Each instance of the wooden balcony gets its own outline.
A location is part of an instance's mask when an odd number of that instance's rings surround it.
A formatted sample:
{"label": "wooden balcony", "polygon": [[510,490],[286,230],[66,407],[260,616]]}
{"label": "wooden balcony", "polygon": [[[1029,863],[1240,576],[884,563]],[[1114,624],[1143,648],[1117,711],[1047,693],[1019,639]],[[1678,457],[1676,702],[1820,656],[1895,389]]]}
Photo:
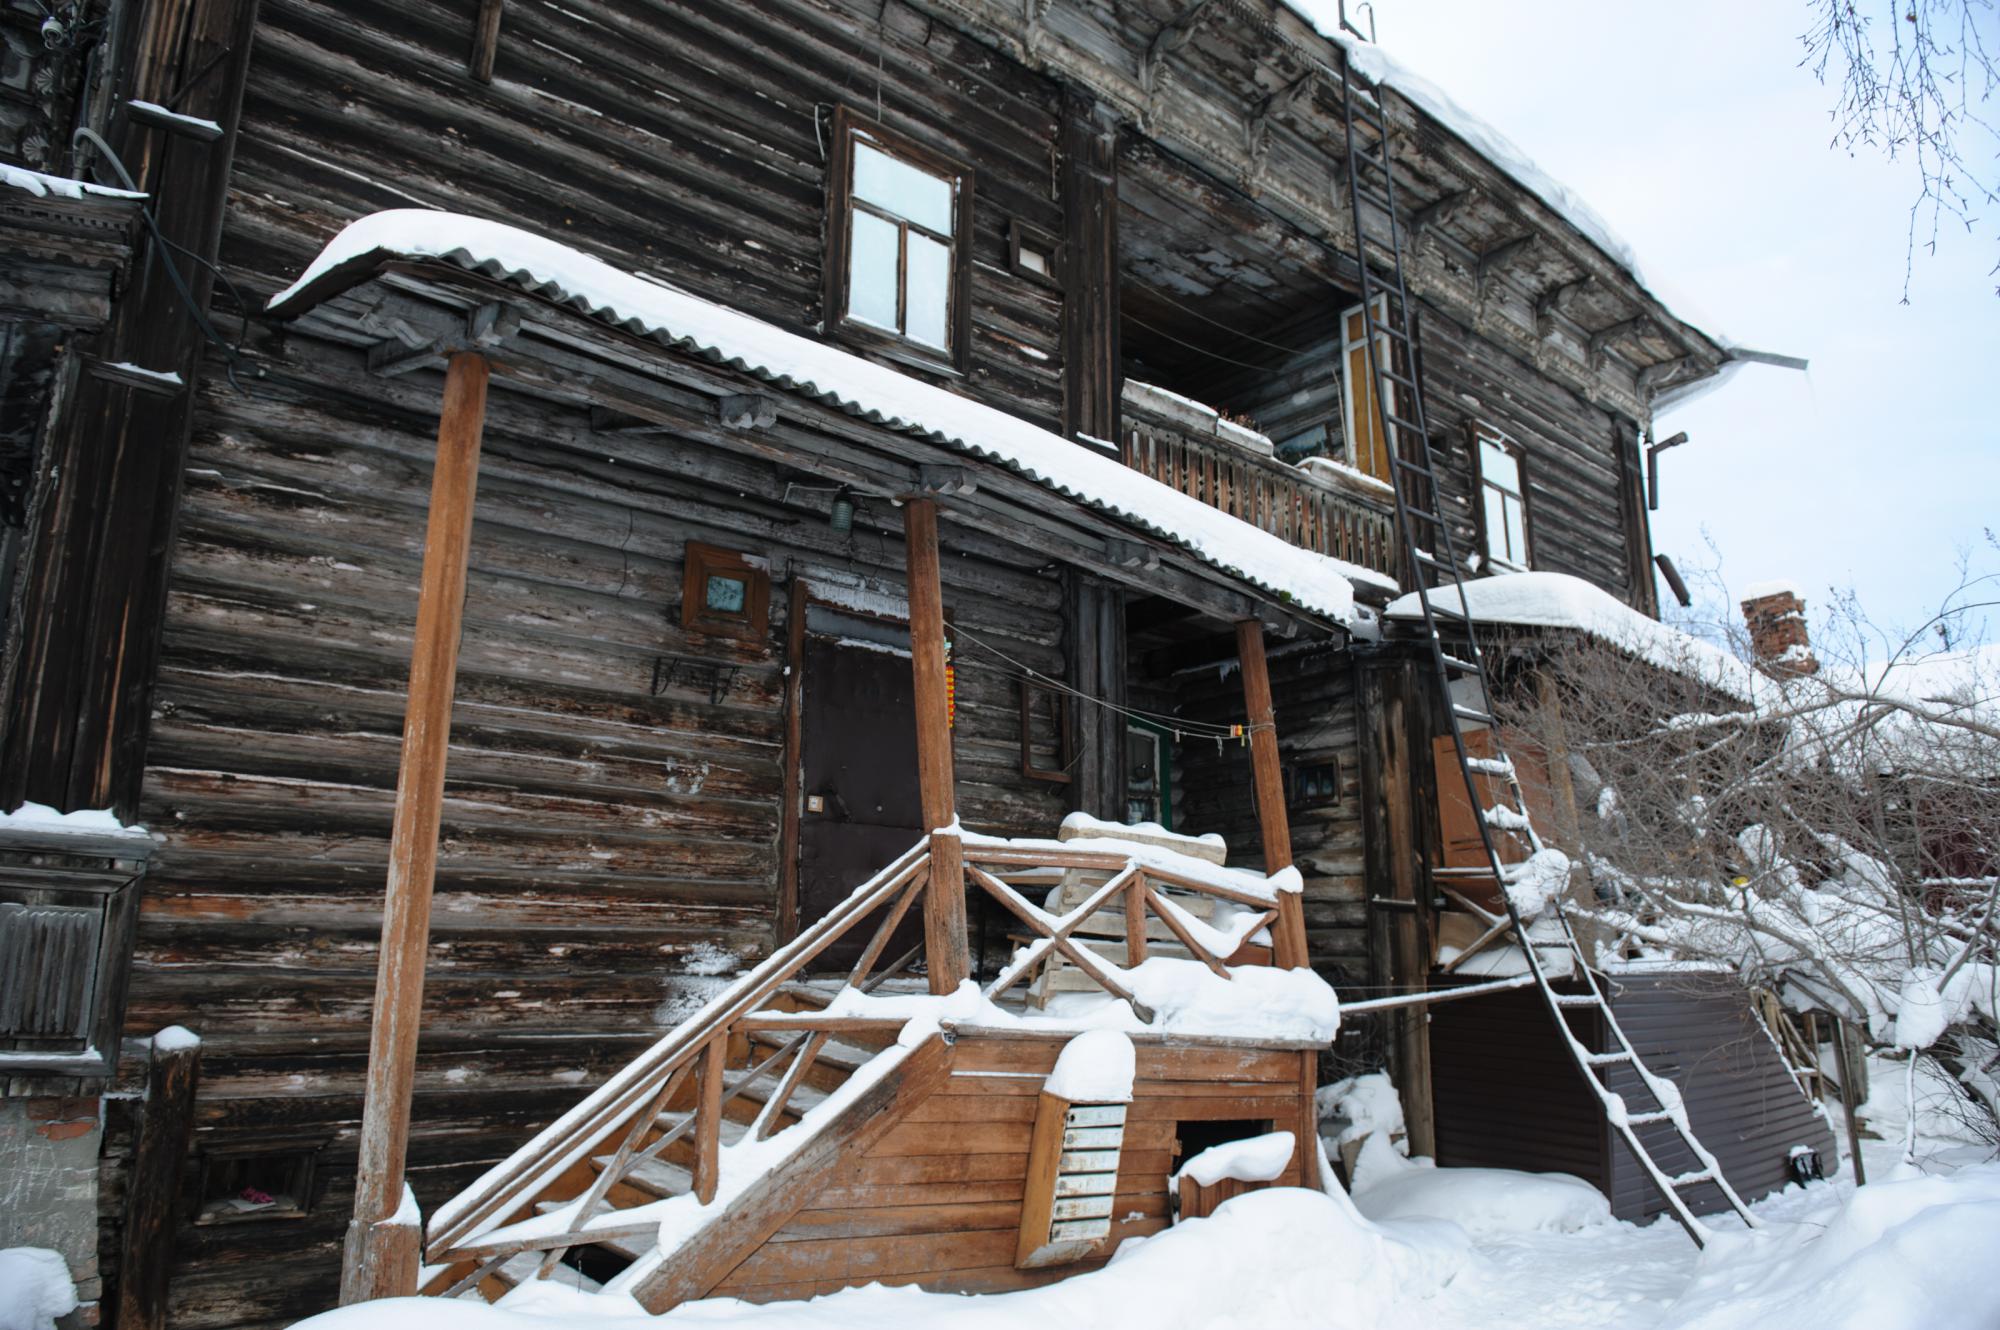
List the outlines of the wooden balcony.
{"label": "wooden balcony", "polygon": [[1231,437],[1236,433],[1249,434],[1221,421],[1219,429],[1204,430],[1202,421],[1175,419],[1140,409],[1128,393],[1121,430],[1121,458],[1127,466],[1298,546],[1369,569],[1392,580],[1397,577],[1393,506],[1390,496],[1365,493],[1262,453],[1254,444]]}

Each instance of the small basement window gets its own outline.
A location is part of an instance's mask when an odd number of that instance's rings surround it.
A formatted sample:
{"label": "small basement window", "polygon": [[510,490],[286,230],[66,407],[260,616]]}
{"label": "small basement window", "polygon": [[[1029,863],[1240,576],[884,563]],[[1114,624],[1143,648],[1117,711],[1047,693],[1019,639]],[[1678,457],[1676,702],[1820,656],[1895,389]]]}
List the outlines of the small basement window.
{"label": "small basement window", "polygon": [[963,165],[869,122],[842,107],[836,109],[834,120],[836,147],[831,180],[827,308],[834,313],[830,323],[846,334],[956,366],[962,362],[967,320],[967,284],[969,275],[971,171]]}
{"label": "small basement window", "polygon": [[324,1140],[272,1142],[209,1149],[202,1154],[201,1205],[195,1222],[206,1225],[265,1219],[300,1219],[311,1212],[319,1157]]}
{"label": "small basement window", "polygon": [[1322,762],[1297,764],[1286,769],[1288,804],[1295,808],[1310,808],[1330,806],[1338,803],[1340,798],[1340,765],[1336,758]]}

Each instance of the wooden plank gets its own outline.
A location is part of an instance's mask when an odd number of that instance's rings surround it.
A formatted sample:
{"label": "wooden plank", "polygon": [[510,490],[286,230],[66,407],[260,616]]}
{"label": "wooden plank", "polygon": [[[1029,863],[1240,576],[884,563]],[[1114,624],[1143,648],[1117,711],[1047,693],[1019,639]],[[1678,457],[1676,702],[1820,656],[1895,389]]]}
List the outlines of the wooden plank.
{"label": "wooden plank", "polygon": [[420,1024],[432,898],[488,377],[488,362],[478,353],[461,352],[451,357],[445,382],[412,660],[395,818],[391,841],[369,1063],[369,1083],[362,1124],[354,1209],[341,1285],[342,1305],[378,1297],[413,1295],[413,1270],[389,1270],[372,1246],[375,1228],[401,1208],[413,1077]]}
{"label": "wooden plank", "polygon": [[489,85],[492,81],[504,9],[504,0],[480,0],[480,7],[475,20],[472,48],[468,63],[468,75],[477,82]]}
{"label": "wooden plank", "polygon": [[1060,1164],[1063,1155],[1068,1101],[1046,1092],[1038,1096],[1024,1168],[1025,1176],[1024,1198],[1018,1213],[1014,1264],[1024,1267],[1037,1263],[1034,1258],[1048,1244]]}
{"label": "wooden plank", "polygon": [[118,1284],[118,1324],[138,1330],[165,1330],[168,1308],[168,1283],[173,1264],[182,1174],[194,1128],[194,1099],[200,1072],[201,1049],[199,1043],[163,1050],[155,1047],[149,1067],[144,1112],[125,1181],[123,1256]]}
{"label": "wooden plank", "polygon": [[961,842],[956,834],[938,834],[956,823],[952,736],[947,695],[945,630],[940,576],[936,501],[928,498],[909,498],[904,505],[910,629],[922,815],[931,834],[931,870],[924,897],[926,954],[931,991],[936,994],[952,993],[970,973]]}

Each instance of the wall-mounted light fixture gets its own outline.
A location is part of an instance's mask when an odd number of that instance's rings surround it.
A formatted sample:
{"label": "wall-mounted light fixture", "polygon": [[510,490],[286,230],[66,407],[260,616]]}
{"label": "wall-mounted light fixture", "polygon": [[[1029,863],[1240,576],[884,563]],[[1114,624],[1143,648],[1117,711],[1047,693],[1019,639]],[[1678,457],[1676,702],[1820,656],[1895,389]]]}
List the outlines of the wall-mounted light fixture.
{"label": "wall-mounted light fixture", "polygon": [[846,534],[852,530],[855,508],[853,496],[847,489],[841,488],[835,494],[829,509],[828,522],[830,529],[837,533]]}

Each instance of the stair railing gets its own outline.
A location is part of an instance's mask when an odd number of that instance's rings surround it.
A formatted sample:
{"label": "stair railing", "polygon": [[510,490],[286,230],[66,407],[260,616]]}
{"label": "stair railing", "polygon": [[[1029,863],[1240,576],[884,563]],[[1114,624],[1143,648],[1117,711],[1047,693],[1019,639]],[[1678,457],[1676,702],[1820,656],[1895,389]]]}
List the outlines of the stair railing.
{"label": "stair railing", "polygon": [[[704,1205],[716,1196],[724,1106],[777,1068],[786,1056],[816,1050],[814,1035],[801,1035],[732,1081],[725,1072],[731,1041],[746,1032],[745,1019],[836,942],[885,905],[889,907],[850,976],[851,984],[872,986],[915,958],[907,953],[871,982],[871,974],[900,922],[929,883],[927,839],[860,886],[823,918],[730,985],[609,1080],[437,1211],[430,1220],[425,1257],[432,1265],[473,1268],[438,1291],[451,1295],[475,1285],[507,1261],[527,1251],[542,1251],[544,1274],[572,1246],[652,1232],[658,1221],[623,1228],[592,1223],[611,1190],[634,1166],[691,1135],[695,1157],[694,1192]],[[535,1203],[623,1127],[612,1161],[575,1202],[528,1226]],[[776,1131],[779,1117],[811,1062],[797,1060],[752,1127],[760,1139]],[[692,1081],[695,1109],[677,1125],[648,1140],[658,1118]]]}

